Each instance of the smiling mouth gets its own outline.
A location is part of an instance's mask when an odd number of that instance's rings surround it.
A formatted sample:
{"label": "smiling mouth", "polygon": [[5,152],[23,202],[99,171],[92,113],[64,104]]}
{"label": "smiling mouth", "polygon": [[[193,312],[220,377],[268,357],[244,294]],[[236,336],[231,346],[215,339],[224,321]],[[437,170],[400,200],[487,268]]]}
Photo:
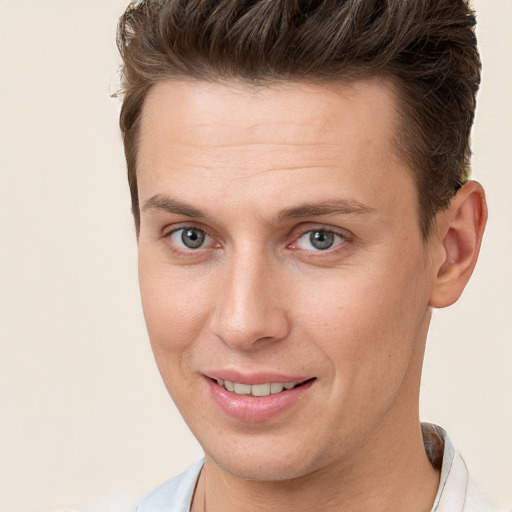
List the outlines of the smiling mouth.
{"label": "smiling mouth", "polygon": [[296,388],[314,380],[314,377],[301,382],[271,383],[256,384],[252,385],[228,381],[227,380],[215,379],[216,383],[228,391],[240,395],[247,395],[257,397],[264,397],[273,394],[277,394]]}

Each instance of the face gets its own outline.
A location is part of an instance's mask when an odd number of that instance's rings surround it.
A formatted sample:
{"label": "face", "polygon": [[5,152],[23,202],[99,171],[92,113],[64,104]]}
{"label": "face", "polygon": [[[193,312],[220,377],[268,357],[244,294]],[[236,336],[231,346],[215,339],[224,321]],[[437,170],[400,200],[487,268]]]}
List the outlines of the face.
{"label": "face", "polygon": [[417,419],[417,399],[423,349],[429,321],[429,296],[433,272],[429,244],[423,240],[419,228],[416,192],[412,174],[393,149],[396,113],[393,92],[383,82],[367,81],[334,87],[295,85],[255,88],[195,82],[161,82],[152,89],[144,106],[137,166],[141,219],[139,243],[139,274],[144,312],[155,358],[168,391],[211,462],[235,476],[258,480],[284,480],[373,454],[404,426]]}

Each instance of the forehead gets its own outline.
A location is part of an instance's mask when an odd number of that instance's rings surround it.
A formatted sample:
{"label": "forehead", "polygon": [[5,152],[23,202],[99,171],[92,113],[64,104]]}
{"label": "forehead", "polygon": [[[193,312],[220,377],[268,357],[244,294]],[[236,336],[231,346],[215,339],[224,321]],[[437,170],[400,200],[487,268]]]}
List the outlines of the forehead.
{"label": "forehead", "polygon": [[[290,84],[263,87],[235,84],[166,81],[155,85],[147,96],[141,120],[137,167],[140,204],[154,195],[170,192],[219,209],[214,200],[230,191],[230,205],[250,207],[265,202],[267,212],[277,203],[284,208],[293,206],[293,201],[303,201],[308,194],[314,200],[324,200],[326,195],[347,196],[376,210],[390,207],[408,196],[407,209],[416,204],[416,193],[411,173],[397,155],[393,143],[397,127],[396,102],[393,90],[385,81],[366,80],[349,84],[321,85]],[[194,196],[189,191],[193,183]]]}
{"label": "forehead", "polygon": [[167,81],[158,83],[150,89],[144,104],[141,123],[140,140],[143,153],[146,146],[151,148],[159,142],[154,136],[166,134],[166,142],[177,145],[190,142],[192,137],[198,145],[211,146],[220,146],[228,142],[232,145],[275,143],[290,144],[344,144],[356,145],[381,143],[390,144],[396,130],[396,104],[394,92],[387,82],[374,79],[344,84],[316,85],[296,83],[258,87],[241,83],[220,84],[197,81]]}

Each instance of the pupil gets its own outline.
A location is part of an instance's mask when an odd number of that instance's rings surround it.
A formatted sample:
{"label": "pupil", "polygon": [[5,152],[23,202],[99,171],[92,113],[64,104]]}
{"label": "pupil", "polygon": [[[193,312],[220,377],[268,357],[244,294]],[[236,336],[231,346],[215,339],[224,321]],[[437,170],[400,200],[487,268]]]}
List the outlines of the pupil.
{"label": "pupil", "polygon": [[195,229],[184,229],[181,237],[183,242],[186,247],[191,248],[198,248],[203,244],[205,236],[203,232]]}
{"label": "pupil", "polygon": [[310,241],[313,247],[320,250],[324,250],[329,248],[333,245],[334,241],[334,233],[322,231],[315,231],[310,234]]}

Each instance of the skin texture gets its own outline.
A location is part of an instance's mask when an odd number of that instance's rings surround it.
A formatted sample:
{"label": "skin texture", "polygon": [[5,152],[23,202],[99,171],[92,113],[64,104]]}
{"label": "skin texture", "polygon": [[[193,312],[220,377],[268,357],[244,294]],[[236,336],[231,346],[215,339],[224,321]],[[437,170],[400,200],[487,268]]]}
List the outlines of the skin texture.
{"label": "skin texture", "polygon": [[[474,267],[485,221],[485,199],[480,186],[472,181],[461,189],[448,210],[439,214],[433,235],[425,242],[419,228],[416,191],[411,172],[393,150],[397,101],[385,81],[367,81],[332,87],[293,84],[256,89],[246,85],[164,81],[152,88],[144,106],[137,169],[141,210],[139,245],[139,274],[144,313],[156,361],[168,391],[205,452],[205,463],[193,503],[193,511],[269,510],[430,511],[440,477],[425,457],[419,425],[418,396],[425,341],[432,307],[444,307],[458,298]],[[262,372],[315,379],[287,409],[263,421],[246,421],[228,416],[212,399],[210,378],[223,371],[237,372],[240,382]],[[183,245],[180,229],[193,228],[206,234],[203,246],[193,250]],[[310,232],[335,233],[333,247],[320,251],[310,244]]]}

